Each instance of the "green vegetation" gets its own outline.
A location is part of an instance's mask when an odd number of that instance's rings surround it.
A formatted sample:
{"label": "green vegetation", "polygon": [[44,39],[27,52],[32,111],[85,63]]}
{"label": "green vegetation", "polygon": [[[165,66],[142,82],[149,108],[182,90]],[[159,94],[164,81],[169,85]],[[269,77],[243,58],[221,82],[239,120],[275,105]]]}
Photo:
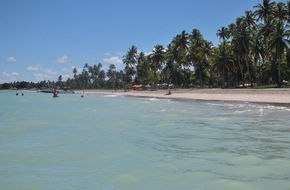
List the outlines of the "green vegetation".
{"label": "green vegetation", "polygon": [[[216,47],[210,42],[204,39],[201,33],[198,29],[193,29],[190,34],[184,31],[174,37],[168,46],[156,45],[150,55],[145,55],[145,53],[138,51],[137,47],[133,46],[129,48],[126,54],[123,58],[124,70],[116,71],[115,65],[111,65],[106,73],[100,64],[91,66],[86,63],[80,73],[75,67],[73,72],[74,76],[63,83],[61,75],[56,83],[51,81],[50,84],[57,85],[65,85],[75,89],[92,88],[101,89],[105,88],[116,89],[125,88],[134,84],[151,85],[162,83],[173,84],[176,86],[185,88],[188,87],[201,88],[216,87],[225,88],[248,87],[263,87],[268,86],[281,87],[286,84],[290,77],[290,43],[289,39],[290,35],[290,0],[286,3],[267,0],[263,0],[263,2],[253,7],[254,11],[245,11],[245,15],[237,18],[235,22],[221,28],[217,31],[217,35],[220,39],[220,43]],[[28,84],[35,87],[48,83],[48,81],[44,81],[36,84]],[[12,86],[17,87],[12,84],[2,84],[0,88],[7,88]]]}

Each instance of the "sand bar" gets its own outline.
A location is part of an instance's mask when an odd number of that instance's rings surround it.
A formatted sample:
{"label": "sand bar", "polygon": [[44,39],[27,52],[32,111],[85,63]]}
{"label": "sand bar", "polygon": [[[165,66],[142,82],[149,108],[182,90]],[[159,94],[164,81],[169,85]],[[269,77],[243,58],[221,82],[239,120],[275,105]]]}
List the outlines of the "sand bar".
{"label": "sand bar", "polygon": [[170,95],[165,95],[169,90],[163,90],[151,91],[147,90],[143,91],[137,91],[133,90],[125,92],[122,90],[115,91],[109,90],[86,90],[76,91],[76,93],[97,94],[110,94],[126,96],[146,97],[159,98],[177,99],[186,100],[193,100],[216,101],[225,101],[248,102],[260,103],[279,104],[286,104],[290,105],[290,89],[286,88],[277,89],[277,88],[271,89],[175,89],[171,90],[172,94]]}

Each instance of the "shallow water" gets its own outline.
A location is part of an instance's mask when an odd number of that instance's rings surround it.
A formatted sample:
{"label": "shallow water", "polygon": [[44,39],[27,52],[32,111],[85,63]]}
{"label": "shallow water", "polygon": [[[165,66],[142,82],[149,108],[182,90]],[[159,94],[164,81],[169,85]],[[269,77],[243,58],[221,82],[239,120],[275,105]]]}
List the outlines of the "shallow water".
{"label": "shallow water", "polygon": [[24,96],[15,96],[15,92],[3,91],[0,94],[0,189],[11,190],[17,189],[26,190],[40,189],[49,190],[59,189],[66,190],[143,190],[147,189],[162,190],[175,189],[190,190],[214,190],[218,189],[229,190],[275,189],[279,190],[290,189],[290,108],[265,104],[214,102],[192,101],[177,101],[168,99],[140,98],[116,96],[94,95],[85,95],[82,99],[80,94],[70,95],[62,95],[58,98],[53,99],[51,94],[24,92]]}

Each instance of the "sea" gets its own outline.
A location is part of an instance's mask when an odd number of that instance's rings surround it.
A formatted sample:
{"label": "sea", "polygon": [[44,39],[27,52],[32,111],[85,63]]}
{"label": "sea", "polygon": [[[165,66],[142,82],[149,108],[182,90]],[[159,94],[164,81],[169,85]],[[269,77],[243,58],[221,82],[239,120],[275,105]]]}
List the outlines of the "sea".
{"label": "sea", "polygon": [[145,98],[113,95],[89,94],[60,94],[60,98],[53,98],[51,94],[26,91],[0,91],[0,189],[9,190],[187,190],[290,190],[290,107],[283,105],[259,104],[242,102],[204,101]]}

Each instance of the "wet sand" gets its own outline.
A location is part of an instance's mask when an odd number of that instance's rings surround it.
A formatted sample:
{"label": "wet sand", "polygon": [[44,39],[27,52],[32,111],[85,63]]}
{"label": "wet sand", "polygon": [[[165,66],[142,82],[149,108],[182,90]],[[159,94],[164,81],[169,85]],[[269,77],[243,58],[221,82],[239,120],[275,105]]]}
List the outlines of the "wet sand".
{"label": "wet sand", "polygon": [[193,100],[216,101],[225,101],[248,102],[262,103],[279,104],[290,104],[290,89],[286,88],[277,89],[276,87],[271,89],[175,89],[171,90],[172,94],[170,95],[165,95],[169,90],[159,90],[153,91],[147,90],[143,91],[133,90],[125,92],[122,90],[115,91],[109,90],[82,90],[76,91],[76,93],[95,94],[119,95],[126,96],[146,97],[157,98],[179,99],[181,100]]}

